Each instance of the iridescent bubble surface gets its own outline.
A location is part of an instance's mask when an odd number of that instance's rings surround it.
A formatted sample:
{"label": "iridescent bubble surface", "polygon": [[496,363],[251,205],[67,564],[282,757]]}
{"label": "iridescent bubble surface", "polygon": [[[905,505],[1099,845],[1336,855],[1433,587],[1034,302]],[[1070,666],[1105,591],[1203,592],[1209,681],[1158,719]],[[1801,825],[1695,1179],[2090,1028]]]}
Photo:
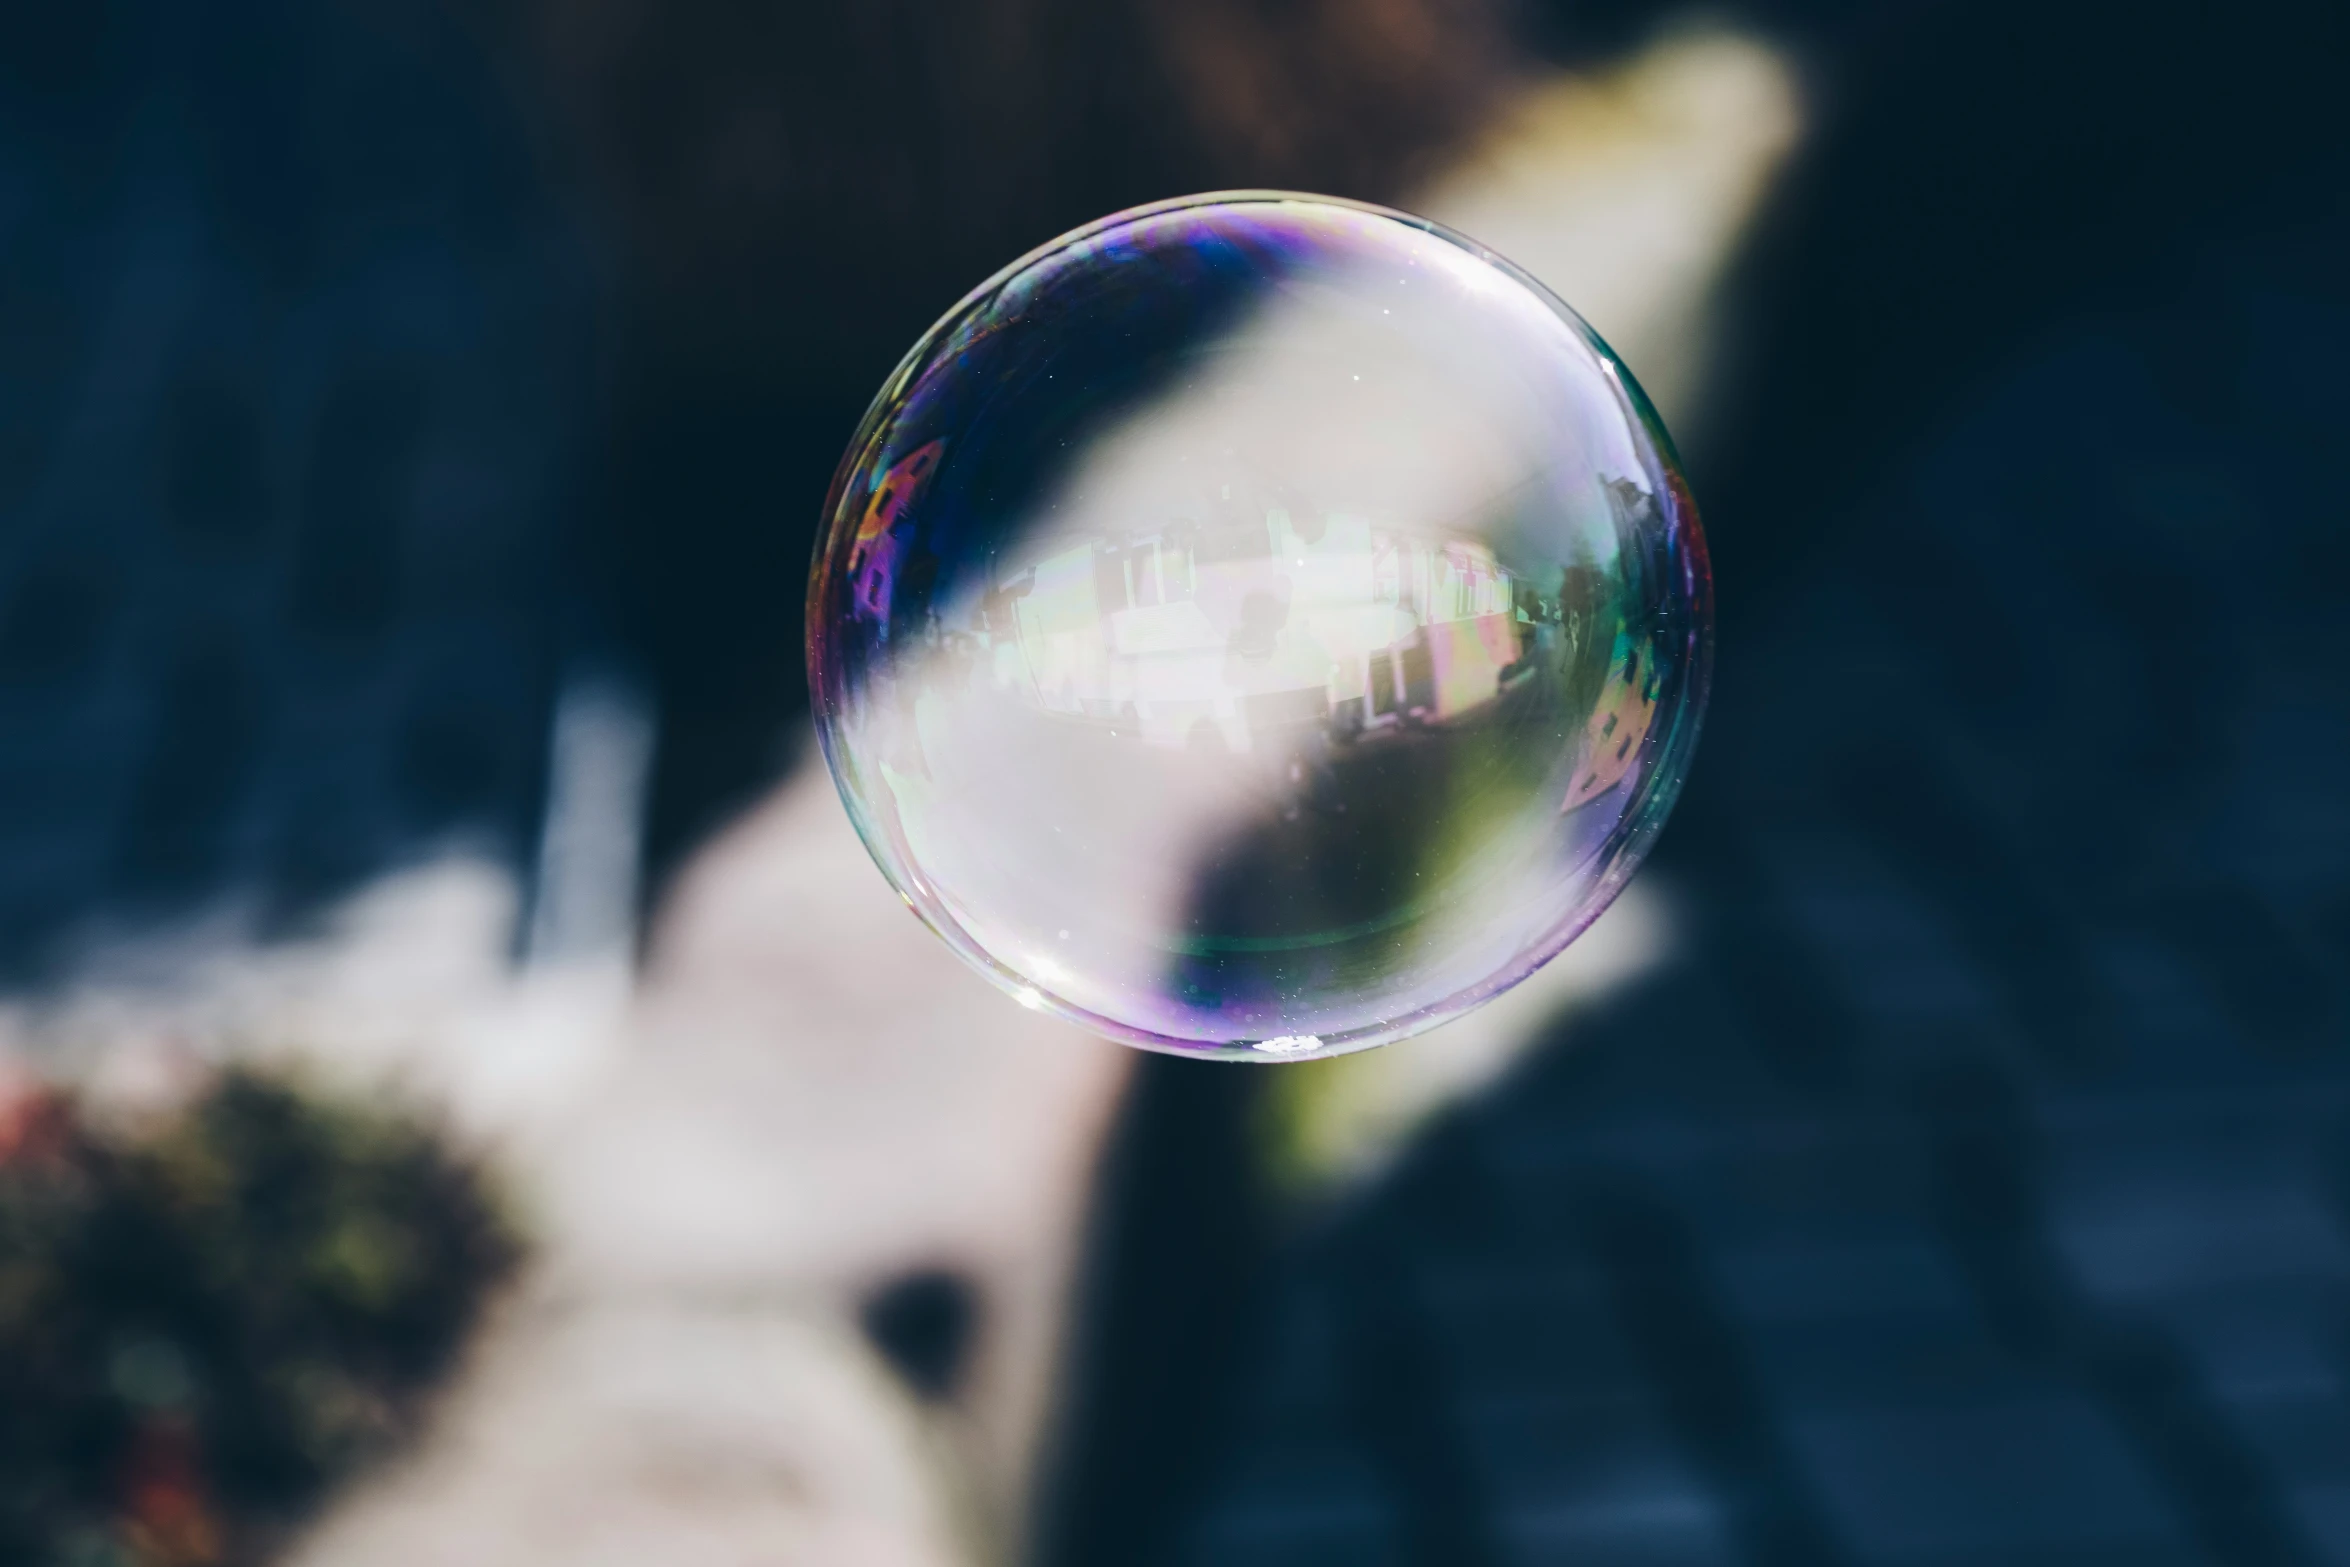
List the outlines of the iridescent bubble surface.
{"label": "iridescent bubble surface", "polygon": [[882,870],[930,927],[1015,998],[1141,1047],[1259,1060],[1297,1060],[1383,1043],[1443,1022],[1528,976],[1598,916],[1633,869],[1672,805],[1696,739],[1710,663],[1710,586],[1701,531],[1667,436],[1631,376],[1563,303],[1470,240],[1419,219],[1324,198],[1241,192],[1163,204],[1105,218],[1025,257],[970,294],[919,343],[882,390],[842,463],[810,584],[809,659],[819,736],[850,813]]}

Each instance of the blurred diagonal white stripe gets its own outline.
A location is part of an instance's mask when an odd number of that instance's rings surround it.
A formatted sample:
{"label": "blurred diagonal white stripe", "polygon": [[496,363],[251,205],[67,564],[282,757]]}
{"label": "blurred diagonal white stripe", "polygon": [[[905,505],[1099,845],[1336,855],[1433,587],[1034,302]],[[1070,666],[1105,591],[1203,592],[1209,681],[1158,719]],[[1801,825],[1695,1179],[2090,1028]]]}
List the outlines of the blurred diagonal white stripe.
{"label": "blurred diagonal white stripe", "polygon": [[[1561,76],[1530,91],[1481,146],[1408,206],[1462,231],[1535,276],[1591,323],[1640,380],[1685,451],[1704,436],[1689,426],[1700,399],[1719,288],[1730,256],[1800,137],[1804,114],[1791,63],[1766,41],[1709,28],[1673,34],[1605,77]],[[1671,947],[1670,903],[1651,882],[1636,880],[1579,941],[1522,985],[1476,1012],[1406,1045],[1298,1068],[1276,1085],[1275,1117],[1283,1172],[1300,1191],[1321,1191],[1375,1173],[1431,1114],[1489,1084],[1571,1010],[1653,967]]]}
{"label": "blurred diagonal white stripe", "polygon": [[1408,205],[1462,231],[1537,277],[1585,318],[1630,366],[1686,450],[1701,433],[1690,429],[1715,337],[1717,294],[1733,251],[1803,132],[1804,110],[1793,67],[1783,52],[1755,36],[1715,28],[1670,33],[1618,70],[1602,77],[1561,76],[1529,92],[1480,147]]}

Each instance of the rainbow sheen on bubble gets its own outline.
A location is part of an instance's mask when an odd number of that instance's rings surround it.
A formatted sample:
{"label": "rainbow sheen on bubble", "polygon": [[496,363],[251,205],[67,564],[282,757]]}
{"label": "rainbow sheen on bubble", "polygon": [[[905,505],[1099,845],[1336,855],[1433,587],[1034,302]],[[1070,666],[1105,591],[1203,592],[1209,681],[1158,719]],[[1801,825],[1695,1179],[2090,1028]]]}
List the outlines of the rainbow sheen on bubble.
{"label": "rainbow sheen on bubble", "polygon": [[1632,378],[1586,325],[1538,284],[1464,237],[1414,217],[1322,198],[1243,192],[1161,204],[1108,217],[1024,257],[966,297],[912,350],[870,409],[837,476],[809,590],[809,661],[819,734],[844,801],[880,868],[932,930],[1013,997],[1137,1046],[1236,1059],[1295,1061],[1386,1043],[1454,1017],[1523,979],[1585,929],[1621,888],[1671,808],[1697,736],[1711,661],[1710,583],[1702,534],[1668,437]]}

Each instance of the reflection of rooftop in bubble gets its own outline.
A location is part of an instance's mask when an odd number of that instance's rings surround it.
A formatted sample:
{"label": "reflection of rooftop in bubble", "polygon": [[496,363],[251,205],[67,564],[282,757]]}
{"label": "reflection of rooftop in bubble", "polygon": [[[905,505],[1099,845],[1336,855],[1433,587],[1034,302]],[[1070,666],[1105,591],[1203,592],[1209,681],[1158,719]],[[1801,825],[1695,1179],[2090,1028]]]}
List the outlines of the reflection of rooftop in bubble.
{"label": "reflection of rooftop in bubble", "polygon": [[1349,737],[1404,719],[1440,722],[1492,701],[1529,652],[1541,602],[1532,582],[1501,565],[1487,543],[1457,538],[1436,542],[1395,533],[1343,511],[1307,521],[1270,506],[1255,530],[1259,548],[1219,558],[1202,547],[1200,530],[1185,524],[1070,544],[1016,572],[1017,594],[999,577],[966,635],[979,642],[986,679],[1049,712],[1104,720],[1149,743],[1178,748],[1197,743],[1204,722],[1231,751],[1251,751],[1263,738],[1251,710],[1337,723]]}

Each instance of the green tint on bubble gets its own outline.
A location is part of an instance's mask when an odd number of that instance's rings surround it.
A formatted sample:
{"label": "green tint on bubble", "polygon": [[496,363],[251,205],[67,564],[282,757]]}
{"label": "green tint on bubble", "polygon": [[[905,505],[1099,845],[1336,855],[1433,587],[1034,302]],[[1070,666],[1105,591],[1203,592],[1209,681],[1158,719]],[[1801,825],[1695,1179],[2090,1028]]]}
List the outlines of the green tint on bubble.
{"label": "green tint on bubble", "polygon": [[1051,243],[978,288],[917,344],[870,409],[837,477],[810,587],[809,660],[819,734],[843,798],[882,871],[937,934],[1013,997],[1137,1046],[1242,1059],[1295,1060],[1381,1044],[1438,1024],[1525,978],[1587,926],[1618,892],[1672,805],[1696,737],[1710,666],[1710,587],[1702,535],[1667,436],[1630,376],[1578,317],[1526,276],[1461,236],[1414,217],[1322,198],[1243,192],[1120,213]]}

